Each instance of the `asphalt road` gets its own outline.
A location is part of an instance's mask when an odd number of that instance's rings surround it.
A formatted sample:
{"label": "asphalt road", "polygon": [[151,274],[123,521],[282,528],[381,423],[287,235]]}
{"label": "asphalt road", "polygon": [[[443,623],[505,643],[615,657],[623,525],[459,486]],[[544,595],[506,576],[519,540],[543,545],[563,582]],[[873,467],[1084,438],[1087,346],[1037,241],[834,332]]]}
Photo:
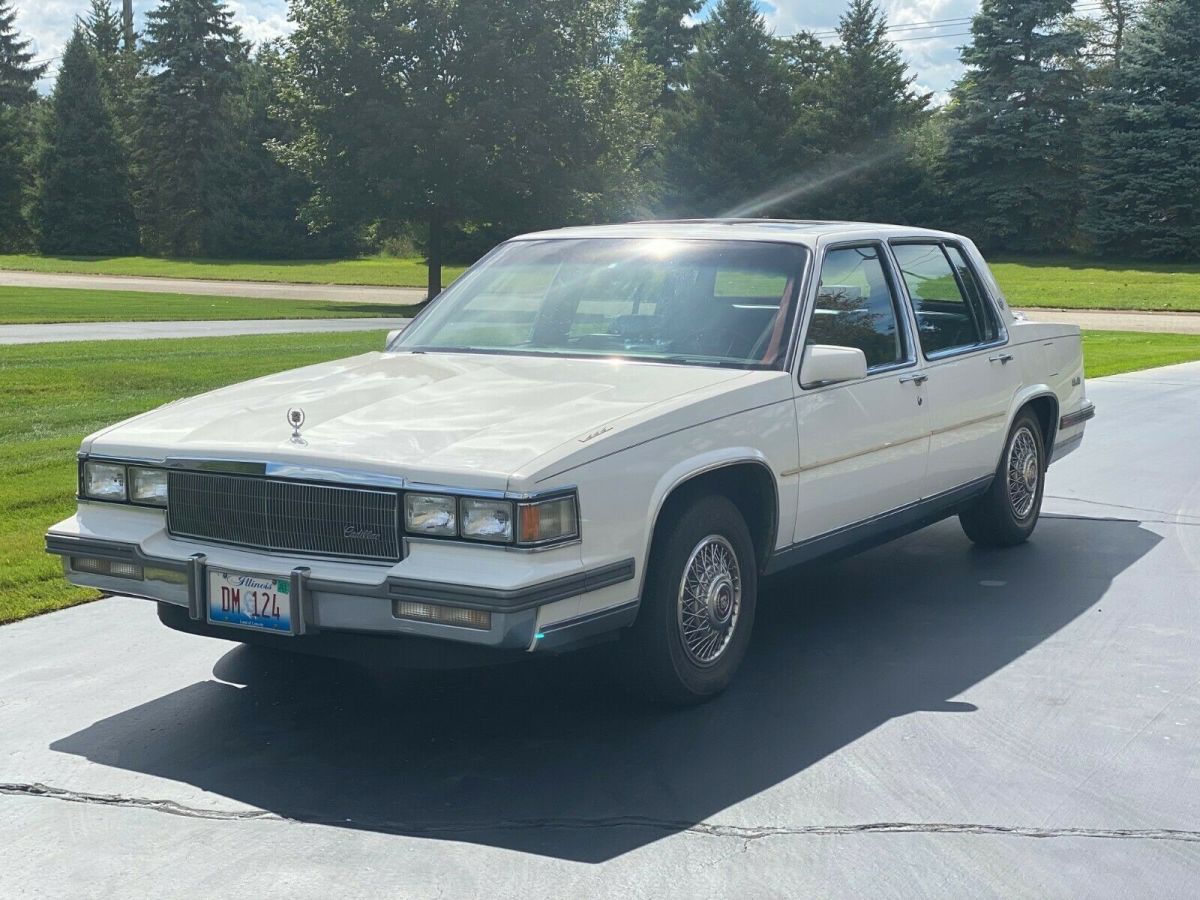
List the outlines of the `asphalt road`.
{"label": "asphalt road", "polygon": [[315,284],[176,278],[28,272],[0,269],[0,286],[90,289],[92,290],[137,291],[275,299],[321,300],[338,302],[415,304],[424,301],[426,294],[424,289],[353,285]]}
{"label": "asphalt road", "polygon": [[733,689],[710,704],[687,712],[649,709],[614,692],[594,654],[453,674],[407,674],[273,656],[161,629],[146,601],[112,599],[0,628],[0,897],[234,896],[661,897],[1194,897],[1200,876],[1200,363],[1094,381],[1098,411],[1082,449],[1050,470],[1045,517],[1030,544],[1004,552],[974,550],[952,520],[845,562],[810,567],[767,585],[750,655]]}
{"label": "asphalt road", "polygon": [[387,318],[364,317],[341,319],[280,319],[220,321],[110,322],[0,325],[0,345],[105,340],[155,339],[293,333],[325,333],[404,328],[411,320],[406,318]]}

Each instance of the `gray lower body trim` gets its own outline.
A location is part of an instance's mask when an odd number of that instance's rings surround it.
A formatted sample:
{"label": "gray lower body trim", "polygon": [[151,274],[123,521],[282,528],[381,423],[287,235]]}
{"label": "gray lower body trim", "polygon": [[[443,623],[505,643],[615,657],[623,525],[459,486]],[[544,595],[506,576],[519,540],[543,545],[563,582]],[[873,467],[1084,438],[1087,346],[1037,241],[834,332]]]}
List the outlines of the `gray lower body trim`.
{"label": "gray lower body trim", "polygon": [[[392,578],[387,579],[387,595],[393,599],[409,599],[417,601],[439,603],[493,611],[518,611],[569,598],[634,579],[635,573],[635,560],[631,558],[614,563],[550,580],[519,589],[498,589],[412,579]],[[313,581],[313,589],[320,590],[320,582]]]}
{"label": "gray lower body trim", "polygon": [[1088,401],[1078,410],[1061,416],[1059,426],[1060,431],[1080,424],[1091,419],[1095,416],[1095,407],[1092,402]]}
{"label": "gray lower body trim", "polygon": [[924,527],[956,513],[964,504],[986,492],[992,483],[994,475],[988,475],[952,489],[845,527],[797,543],[775,552],[768,563],[765,574],[772,574],[789,567],[824,557],[849,555],[891,540]]}
{"label": "gray lower body trim", "polygon": [[627,603],[597,611],[566,620],[544,627],[539,634],[537,646],[539,650],[557,651],[574,647],[589,639],[613,633],[634,623],[639,605],[639,600],[632,600]]}
{"label": "gray lower body trim", "polygon": [[1081,433],[1063,441],[1056,443],[1052,452],[1050,462],[1053,463],[1081,446],[1083,439],[1083,434]]}

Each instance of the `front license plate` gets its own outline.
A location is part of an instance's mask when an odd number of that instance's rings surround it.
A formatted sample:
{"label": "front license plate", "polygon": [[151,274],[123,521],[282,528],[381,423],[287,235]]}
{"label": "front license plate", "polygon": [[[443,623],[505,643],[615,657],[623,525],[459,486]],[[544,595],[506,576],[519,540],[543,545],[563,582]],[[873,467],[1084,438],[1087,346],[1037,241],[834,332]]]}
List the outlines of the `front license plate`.
{"label": "front license plate", "polygon": [[208,618],[210,622],[272,632],[292,633],[290,581],[268,576],[210,570],[208,584]]}

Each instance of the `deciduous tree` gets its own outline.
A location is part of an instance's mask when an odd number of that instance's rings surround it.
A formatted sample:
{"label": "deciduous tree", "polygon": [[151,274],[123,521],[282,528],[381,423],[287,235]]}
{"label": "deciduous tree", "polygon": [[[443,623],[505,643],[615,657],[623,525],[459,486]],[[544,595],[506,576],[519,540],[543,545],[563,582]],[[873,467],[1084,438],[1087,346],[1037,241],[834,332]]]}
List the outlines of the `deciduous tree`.
{"label": "deciduous tree", "polygon": [[292,17],[298,25],[290,40],[283,104],[297,135],[280,146],[280,155],[317,186],[307,213],[315,224],[353,221],[394,227],[409,220],[425,225],[430,297],[441,291],[442,237],[448,225],[470,221],[511,224],[570,220],[583,214],[614,187],[609,177],[637,167],[629,127],[612,122],[632,104],[644,116],[644,78],[615,68],[619,8],[615,0],[584,0],[532,4],[525,0],[292,0]]}

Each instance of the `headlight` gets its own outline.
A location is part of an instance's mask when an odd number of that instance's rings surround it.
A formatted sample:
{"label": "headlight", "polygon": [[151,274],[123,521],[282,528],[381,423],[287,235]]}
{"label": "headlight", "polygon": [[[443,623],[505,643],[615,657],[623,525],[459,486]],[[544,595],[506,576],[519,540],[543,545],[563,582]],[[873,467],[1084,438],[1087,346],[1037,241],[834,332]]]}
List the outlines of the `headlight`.
{"label": "headlight", "polygon": [[457,532],[457,499],[450,496],[407,493],[405,497],[405,527],[408,532],[419,535],[455,536]]}
{"label": "headlight", "polygon": [[577,509],[574,494],[537,502],[519,504],[519,544],[539,544],[568,539],[579,536]]}
{"label": "headlight", "polygon": [[84,493],[88,498],[124,502],[127,498],[127,488],[126,469],[124,465],[87,461],[84,467]]}
{"label": "headlight", "polygon": [[134,502],[163,506],[167,505],[168,485],[167,474],[166,470],[131,466],[129,470],[129,491],[130,499]]}
{"label": "headlight", "polygon": [[471,498],[461,498],[459,504],[461,523],[461,536],[468,539],[498,542],[511,542],[513,537],[513,505],[511,501]]}

